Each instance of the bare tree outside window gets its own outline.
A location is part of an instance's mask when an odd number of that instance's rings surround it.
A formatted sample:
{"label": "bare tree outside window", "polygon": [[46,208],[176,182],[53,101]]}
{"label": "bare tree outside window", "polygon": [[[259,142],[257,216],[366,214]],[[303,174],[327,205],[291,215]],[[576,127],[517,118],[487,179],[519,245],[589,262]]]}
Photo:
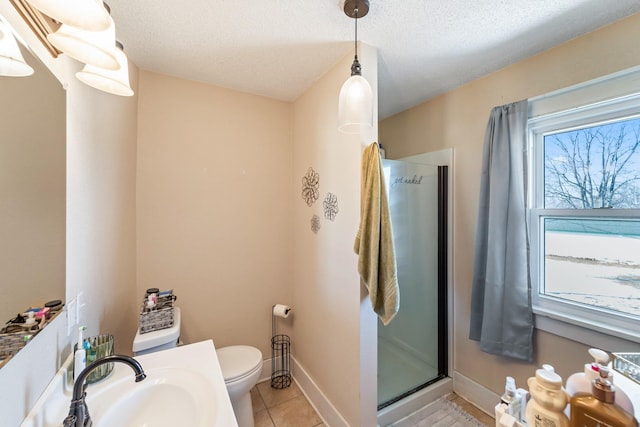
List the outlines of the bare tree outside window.
{"label": "bare tree outside window", "polygon": [[544,139],[545,171],[544,175],[545,201],[545,209],[640,208],[640,119],[636,119],[548,135]]}

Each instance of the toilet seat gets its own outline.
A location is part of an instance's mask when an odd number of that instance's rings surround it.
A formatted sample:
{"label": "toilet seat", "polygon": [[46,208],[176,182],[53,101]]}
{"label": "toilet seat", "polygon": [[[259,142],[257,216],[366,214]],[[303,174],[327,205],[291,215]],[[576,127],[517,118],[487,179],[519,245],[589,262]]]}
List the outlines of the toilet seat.
{"label": "toilet seat", "polygon": [[258,370],[262,368],[262,353],[256,348],[245,345],[236,345],[221,348],[216,350],[219,362],[225,383],[229,383],[241,380],[253,374]]}

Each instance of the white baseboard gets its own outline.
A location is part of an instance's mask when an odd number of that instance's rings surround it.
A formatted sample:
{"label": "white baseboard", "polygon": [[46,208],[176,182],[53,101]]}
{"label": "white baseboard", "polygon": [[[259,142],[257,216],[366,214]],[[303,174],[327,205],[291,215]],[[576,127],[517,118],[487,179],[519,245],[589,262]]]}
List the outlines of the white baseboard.
{"label": "white baseboard", "polygon": [[348,423],[340,413],[324,394],[302,366],[298,362],[292,355],[293,378],[302,392],[321,418],[324,424],[328,427],[349,427]]}
{"label": "white baseboard", "polygon": [[492,417],[496,416],[494,411],[496,404],[500,402],[500,395],[495,393],[478,383],[458,372],[454,370],[453,377],[453,391],[457,394],[477,407]]}
{"label": "white baseboard", "polygon": [[259,382],[270,381],[271,377],[271,359],[265,359],[267,360],[263,360],[263,364],[260,377],[258,381]]}
{"label": "white baseboard", "polygon": [[[261,371],[261,374],[258,382],[271,381],[272,365],[272,361],[274,361],[274,358],[271,358],[263,360]],[[281,369],[285,368],[280,364],[280,357],[276,357],[275,360],[277,369]],[[292,369],[291,365],[289,368]]]}

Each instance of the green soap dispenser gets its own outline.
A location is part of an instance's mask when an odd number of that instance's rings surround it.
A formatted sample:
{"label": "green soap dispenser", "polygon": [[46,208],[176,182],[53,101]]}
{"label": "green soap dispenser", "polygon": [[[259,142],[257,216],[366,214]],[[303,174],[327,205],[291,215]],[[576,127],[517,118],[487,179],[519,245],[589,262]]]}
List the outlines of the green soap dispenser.
{"label": "green soap dispenser", "polygon": [[609,380],[609,369],[604,366],[600,366],[598,378],[592,382],[592,393],[578,393],[572,397],[570,402],[571,412],[571,416],[570,427],[600,427],[604,426],[627,427],[638,427],[638,423],[634,416],[615,403],[615,388]]}

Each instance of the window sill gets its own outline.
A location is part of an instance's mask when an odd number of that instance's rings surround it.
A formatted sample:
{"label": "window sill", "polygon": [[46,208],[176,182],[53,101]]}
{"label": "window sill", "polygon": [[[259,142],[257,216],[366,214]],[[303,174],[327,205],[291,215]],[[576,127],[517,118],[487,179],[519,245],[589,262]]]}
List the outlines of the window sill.
{"label": "window sill", "polygon": [[533,306],[535,328],[541,330],[597,348],[610,351],[640,351],[640,331],[633,331],[620,329],[614,330],[595,322],[588,322],[583,319],[564,315],[560,315],[556,312],[552,312],[538,306]]}

